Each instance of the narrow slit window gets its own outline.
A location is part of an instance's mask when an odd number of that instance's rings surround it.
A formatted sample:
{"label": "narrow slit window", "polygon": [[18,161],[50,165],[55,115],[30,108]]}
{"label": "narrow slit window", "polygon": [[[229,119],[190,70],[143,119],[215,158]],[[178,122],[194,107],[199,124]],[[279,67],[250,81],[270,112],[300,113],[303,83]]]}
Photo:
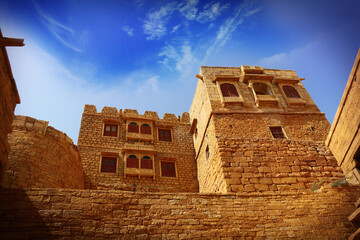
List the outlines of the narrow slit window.
{"label": "narrow slit window", "polygon": [[139,126],[134,122],[132,122],[128,124],[128,132],[135,133],[139,133]]}
{"label": "narrow slit window", "polygon": [[115,157],[102,157],[101,166],[101,172],[117,173],[116,172],[116,168],[117,158]]}
{"label": "narrow slit window", "polygon": [[285,138],[284,131],[283,133],[282,127],[269,127],[273,137],[276,138]]}
{"label": "narrow slit window", "polygon": [[135,155],[131,155],[127,158],[126,167],[129,168],[139,168],[139,160]]}
{"label": "narrow slit window", "polygon": [[140,132],[141,130],[141,134],[151,134],[151,129],[150,125],[146,124],[143,124],[141,127]]}
{"label": "narrow slit window", "polygon": [[109,124],[105,124],[104,131],[104,136],[110,136],[115,137],[117,136],[118,126],[119,125]]}
{"label": "narrow slit window", "polygon": [[283,90],[286,96],[286,97],[291,98],[301,98],[299,94],[295,88],[292,86],[286,85],[282,87]]}
{"label": "narrow slit window", "polygon": [[224,83],[220,85],[221,90],[223,97],[239,97],[239,95],[236,88],[233,84],[228,83]]}
{"label": "narrow slit window", "polygon": [[144,156],[141,160],[141,168],[144,169],[153,169],[153,163],[152,159],[148,156]]}
{"label": "narrow slit window", "polygon": [[162,161],[161,164],[161,168],[162,176],[165,177],[176,177],[176,173],[175,162],[166,162]]}
{"label": "narrow slit window", "polygon": [[207,160],[208,160],[210,155],[209,146],[207,146],[205,151],[206,159]]}

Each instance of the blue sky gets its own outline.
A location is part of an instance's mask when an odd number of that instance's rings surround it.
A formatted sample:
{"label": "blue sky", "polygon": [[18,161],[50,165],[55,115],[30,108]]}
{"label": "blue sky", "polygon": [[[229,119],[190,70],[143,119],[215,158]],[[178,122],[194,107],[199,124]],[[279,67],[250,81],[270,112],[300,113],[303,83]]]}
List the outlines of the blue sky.
{"label": "blue sky", "polygon": [[265,68],[290,69],[297,71],[300,78],[305,77],[303,83],[322,112],[326,113],[327,119],[332,122],[360,44],[360,0],[325,1],[262,0],[256,1],[206,1],[196,0],[152,1],[141,0],[129,1],[38,1],[0,0],[0,26],[5,37],[25,38],[25,47],[8,47],[9,56],[22,103],[16,107],[16,114],[29,116],[49,121],[52,126],[68,134],[76,144],[84,104],[95,104],[99,112],[105,106],[136,109],[141,113],[147,110],[157,111],[160,117],[166,112],[178,115],[189,110],[197,82],[195,77],[201,66],[222,66],[261,65]]}

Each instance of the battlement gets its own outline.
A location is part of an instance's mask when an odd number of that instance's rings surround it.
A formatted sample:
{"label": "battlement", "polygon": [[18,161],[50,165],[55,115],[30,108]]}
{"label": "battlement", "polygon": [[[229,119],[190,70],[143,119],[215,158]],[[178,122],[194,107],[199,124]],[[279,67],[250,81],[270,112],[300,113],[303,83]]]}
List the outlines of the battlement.
{"label": "battlement", "polygon": [[144,114],[139,114],[137,110],[133,109],[119,109],[119,111],[114,107],[108,107],[106,106],[102,108],[101,112],[97,112],[97,109],[95,105],[91,105],[87,104],[84,106],[84,110],[83,112],[84,114],[88,114],[99,115],[109,117],[118,117],[122,116],[126,119],[143,119],[153,121],[179,122],[189,124],[190,122],[189,112],[183,112],[181,116],[176,117],[176,115],[171,113],[164,113],[163,117],[164,118],[160,119],[157,112],[153,111],[145,111]]}
{"label": "battlement", "polygon": [[58,130],[51,126],[49,126],[49,121],[45,121],[26,116],[16,115],[13,121],[13,122],[12,126],[14,130],[22,130],[26,129],[26,131],[33,131],[39,134],[52,136],[53,137],[65,140],[66,141],[71,144],[73,144],[73,142],[71,138],[65,133]]}

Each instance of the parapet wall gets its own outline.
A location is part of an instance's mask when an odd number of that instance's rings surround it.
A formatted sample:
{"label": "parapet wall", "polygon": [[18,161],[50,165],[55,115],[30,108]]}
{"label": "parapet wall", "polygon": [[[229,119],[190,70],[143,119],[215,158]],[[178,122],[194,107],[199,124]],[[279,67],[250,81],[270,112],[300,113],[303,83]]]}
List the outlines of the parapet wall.
{"label": "parapet wall", "polygon": [[226,195],[187,193],[144,193],[107,190],[33,189],[0,189],[0,230],[2,239],[75,239],[79,238],[94,239],[347,239],[355,229],[347,218],[355,208],[353,204],[359,195],[359,188],[349,187],[326,188],[321,192],[312,193],[306,192],[279,194],[261,194],[257,193],[249,194]]}
{"label": "parapet wall", "polygon": [[6,178],[3,184],[4,187],[17,188],[33,187],[50,188],[75,188],[80,189],[84,188],[84,175],[80,157],[77,147],[73,143],[71,139],[65,133],[61,132],[50,126],[49,127],[47,122],[24,116],[16,116],[13,122],[13,132],[8,136],[11,149],[9,156],[9,167],[6,173]]}

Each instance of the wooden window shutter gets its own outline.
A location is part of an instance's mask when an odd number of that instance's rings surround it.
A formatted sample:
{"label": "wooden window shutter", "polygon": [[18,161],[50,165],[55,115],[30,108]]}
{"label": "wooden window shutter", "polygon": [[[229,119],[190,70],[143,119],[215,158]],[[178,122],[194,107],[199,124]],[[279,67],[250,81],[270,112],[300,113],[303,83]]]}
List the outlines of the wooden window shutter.
{"label": "wooden window shutter", "polygon": [[128,127],[128,132],[137,133],[139,133],[139,126],[135,123],[133,122],[129,124]]}
{"label": "wooden window shutter", "polygon": [[116,163],[117,158],[113,157],[102,157],[101,166],[101,172],[110,172],[115,173],[116,171]]}
{"label": "wooden window shutter", "polygon": [[144,169],[153,169],[153,163],[151,158],[146,156],[142,158],[141,161],[141,168]]}
{"label": "wooden window shutter", "polygon": [[271,132],[274,138],[285,138],[285,136],[283,132],[281,127],[270,127]]}
{"label": "wooden window shutter", "polygon": [[162,161],[161,164],[161,169],[163,178],[164,177],[176,177],[176,173],[175,164],[174,162],[166,162]]}
{"label": "wooden window shutter", "polygon": [[301,98],[299,94],[296,89],[292,86],[290,86],[286,85],[282,87],[285,94],[288,98]]}
{"label": "wooden window shutter", "polygon": [[132,155],[127,158],[126,167],[129,168],[139,168],[139,160],[136,156]]}
{"label": "wooden window shutter", "polygon": [[151,134],[151,128],[148,124],[144,124],[142,125],[140,130],[141,134]]}

